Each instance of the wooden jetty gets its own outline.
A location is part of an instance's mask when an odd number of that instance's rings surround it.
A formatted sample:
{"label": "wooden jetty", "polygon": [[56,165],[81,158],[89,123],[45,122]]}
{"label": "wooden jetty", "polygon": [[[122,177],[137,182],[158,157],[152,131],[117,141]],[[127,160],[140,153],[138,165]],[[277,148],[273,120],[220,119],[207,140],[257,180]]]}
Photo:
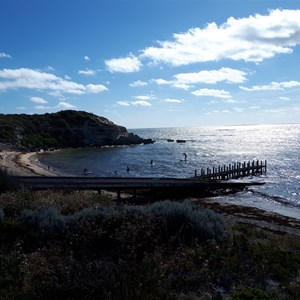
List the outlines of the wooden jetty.
{"label": "wooden jetty", "polygon": [[235,179],[248,176],[253,176],[266,174],[267,170],[267,161],[252,160],[252,162],[248,161],[243,163],[239,162],[227,165],[220,166],[211,168],[207,168],[206,170],[202,168],[200,172],[199,177],[195,172],[195,177],[205,179],[211,179],[222,180]]}
{"label": "wooden jetty", "polygon": [[91,190],[95,190],[99,192],[102,190],[110,190],[117,191],[118,198],[119,200],[121,191],[132,190],[135,197],[137,190],[150,190],[156,192],[188,193],[193,192],[201,193],[206,191],[210,192],[220,190],[241,190],[250,185],[261,185],[261,182],[241,182],[219,181],[215,180],[211,181],[205,180],[200,180],[197,178],[188,178],[184,179],[172,178],[143,178],[121,177],[59,177],[21,176],[14,177],[15,182],[26,188],[33,190],[58,189]]}
{"label": "wooden jetty", "polygon": [[242,190],[251,185],[260,185],[264,182],[237,182],[228,180],[248,176],[252,176],[265,174],[267,169],[267,161],[253,161],[251,162],[236,163],[226,166],[226,165],[211,169],[201,170],[201,173],[198,177],[195,170],[195,178],[157,178],[125,177],[92,177],[88,176],[72,177],[70,176],[66,177],[52,176],[48,177],[38,176],[17,176],[13,177],[14,181],[25,188],[33,190],[58,189],[91,190],[95,190],[100,193],[102,189],[116,191],[119,200],[121,196],[121,191],[132,190],[135,197],[138,189],[139,191],[148,190],[155,192],[185,194],[193,193],[202,194],[208,192],[222,191],[231,190],[231,191]]}

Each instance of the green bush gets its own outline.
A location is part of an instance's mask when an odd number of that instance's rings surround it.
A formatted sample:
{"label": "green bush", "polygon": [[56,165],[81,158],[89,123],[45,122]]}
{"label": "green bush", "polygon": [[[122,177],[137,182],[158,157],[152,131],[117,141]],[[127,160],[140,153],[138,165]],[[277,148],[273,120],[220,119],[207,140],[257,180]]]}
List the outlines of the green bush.
{"label": "green bush", "polygon": [[189,238],[196,238],[199,240],[203,240],[222,237],[225,229],[224,222],[221,216],[215,213],[211,210],[194,205],[188,202],[181,203],[167,200],[165,201],[157,202],[150,206],[147,213],[151,216],[164,218],[166,221],[166,228],[169,233],[181,232],[184,239]]}
{"label": "green bush", "polygon": [[22,300],[21,294],[22,294],[20,290],[22,286],[22,280],[23,278],[21,270],[21,264],[24,258],[21,249],[15,249],[3,253],[0,249],[0,299],[18,299],[18,295]]}
{"label": "green bush", "polygon": [[296,299],[299,293],[300,243],[294,236],[284,236],[246,225],[237,225],[225,228],[221,217],[211,211],[187,202],[182,203],[167,201],[143,206],[103,204],[96,194],[89,193],[84,197],[82,193],[58,192],[43,192],[27,193],[2,193],[0,200],[0,299],[7,299],[195,299],[207,297],[211,299],[255,299],[259,300],[274,299],[279,295],[283,299]]}
{"label": "green bush", "polygon": [[232,298],[232,300],[267,300],[271,299],[269,295],[265,292],[259,289],[255,288],[248,288],[240,292],[235,293]]}
{"label": "green bush", "polygon": [[36,228],[41,236],[46,237],[44,236],[62,235],[65,231],[66,227],[65,223],[68,218],[60,214],[56,208],[50,207],[45,207],[47,208],[42,208],[34,211],[30,210],[24,210],[20,217],[20,221],[27,225],[27,226]]}
{"label": "green bush", "polygon": [[11,129],[2,128],[1,130],[0,128],[0,139],[5,139],[10,140],[16,138],[16,133]]}
{"label": "green bush", "polygon": [[62,234],[66,229],[70,230],[79,222],[89,222],[93,223],[96,219],[104,224],[110,223],[110,226],[118,226],[127,222],[131,219],[142,217],[143,218],[149,218],[153,224],[159,222],[163,230],[159,231],[163,239],[175,238],[180,242],[184,242],[191,243],[195,239],[203,241],[207,239],[221,238],[225,229],[222,218],[209,209],[205,209],[187,202],[182,203],[167,201],[161,201],[153,204],[147,207],[133,206],[126,206],[122,208],[118,208],[109,206],[100,206],[97,208],[87,208],[75,213],[71,215],[64,216],[56,209],[52,207],[45,207],[38,210],[24,210],[20,218],[24,224],[37,228],[42,235]]}

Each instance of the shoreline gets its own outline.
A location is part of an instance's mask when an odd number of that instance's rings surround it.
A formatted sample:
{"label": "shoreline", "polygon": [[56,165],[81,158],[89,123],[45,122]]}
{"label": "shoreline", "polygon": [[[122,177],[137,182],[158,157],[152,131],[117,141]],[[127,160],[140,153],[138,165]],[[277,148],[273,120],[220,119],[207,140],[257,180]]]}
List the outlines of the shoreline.
{"label": "shoreline", "polygon": [[[208,199],[204,198],[193,199],[193,202],[211,209],[223,215],[227,221],[232,224],[241,223],[239,224],[247,223],[257,227],[263,228],[271,231],[280,232],[283,234],[291,234],[300,237],[300,219],[281,214],[275,211],[273,212],[256,207],[251,207],[239,204],[227,203],[219,199],[213,198]],[[23,153],[19,151],[3,150],[0,153],[0,167],[6,169],[9,174],[17,176],[59,176],[56,173],[49,171],[43,166],[38,164],[36,157],[39,153],[35,152],[31,152]]]}
{"label": "shoreline", "polygon": [[17,151],[4,150],[0,152],[0,158],[1,156],[0,164],[1,168],[6,169],[9,174],[16,176],[58,176],[55,173],[47,170],[36,162],[36,158],[37,152],[28,152],[24,153]]}

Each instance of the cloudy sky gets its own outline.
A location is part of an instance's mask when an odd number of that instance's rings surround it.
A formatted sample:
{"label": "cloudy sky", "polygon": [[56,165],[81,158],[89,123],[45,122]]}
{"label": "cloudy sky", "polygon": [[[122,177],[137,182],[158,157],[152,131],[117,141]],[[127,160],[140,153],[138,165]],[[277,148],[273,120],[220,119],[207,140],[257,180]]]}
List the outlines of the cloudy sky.
{"label": "cloudy sky", "polygon": [[40,114],[67,109],[83,110],[102,116],[128,128],[251,124],[300,123],[300,1],[252,0],[231,1],[227,0],[59,0],[0,0],[0,113],[15,113]]}

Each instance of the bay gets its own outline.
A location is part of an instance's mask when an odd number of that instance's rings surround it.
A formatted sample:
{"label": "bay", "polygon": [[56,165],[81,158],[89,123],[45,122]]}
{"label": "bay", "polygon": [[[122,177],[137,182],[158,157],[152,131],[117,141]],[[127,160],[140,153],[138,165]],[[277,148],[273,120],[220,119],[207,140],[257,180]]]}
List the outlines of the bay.
{"label": "bay", "polygon": [[[287,124],[283,125],[259,125],[212,127],[135,129],[127,130],[145,138],[151,138],[157,142],[153,144],[143,145],[62,150],[49,155],[39,155],[39,162],[45,166],[49,164],[53,170],[62,175],[80,176],[85,168],[94,176],[149,177],[174,177],[178,178],[193,177],[196,169],[198,173],[203,168],[210,168],[239,162],[257,160],[267,160],[268,165],[267,174],[253,178],[241,179],[246,180],[265,181],[265,185],[253,188],[237,195],[223,196],[217,200],[229,203],[253,206],[295,217],[300,219],[300,124]],[[184,143],[177,143],[176,140],[184,140]],[[185,153],[188,158],[185,162]]]}

